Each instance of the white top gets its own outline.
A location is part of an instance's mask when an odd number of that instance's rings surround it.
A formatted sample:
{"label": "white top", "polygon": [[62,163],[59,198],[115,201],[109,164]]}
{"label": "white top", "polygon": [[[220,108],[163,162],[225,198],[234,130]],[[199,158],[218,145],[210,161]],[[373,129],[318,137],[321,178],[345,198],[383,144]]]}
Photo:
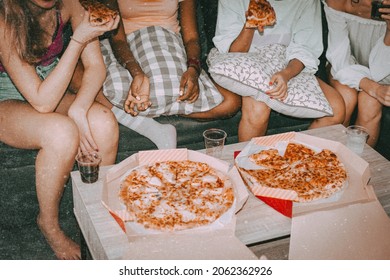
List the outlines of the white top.
{"label": "white top", "polygon": [[390,84],[390,47],[385,45],[383,41],[386,28],[386,22],[363,18],[330,8],[323,0],[329,30],[328,39],[328,46],[326,54],[327,59],[332,66],[331,73],[333,77],[341,83],[358,90],[361,79],[366,77],[375,81]]}
{"label": "white top", "polygon": [[[256,51],[256,47],[278,43],[287,46],[287,51],[286,56],[288,61],[295,58],[299,60],[306,66],[304,71],[313,73],[317,71],[319,63],[319,58],[323,50],[321,16],[321,9],[319,0],[285,0],[281,1],[273,0],[269,1],[275,11],[277,20],[275,25],[270,27],[266,27],[263,33],[256,31],[249,52]],[[240,33],[246,21],[245,14],[249,5],[249,0],[219,0],[216,35],[212,40],[220,52],[228,52],[230,46]]]}

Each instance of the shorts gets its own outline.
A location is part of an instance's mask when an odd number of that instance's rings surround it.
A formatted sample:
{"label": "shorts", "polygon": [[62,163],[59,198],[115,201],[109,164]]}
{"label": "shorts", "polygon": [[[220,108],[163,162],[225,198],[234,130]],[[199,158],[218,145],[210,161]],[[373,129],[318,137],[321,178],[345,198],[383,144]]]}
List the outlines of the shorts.
{"label": "shorts", "polygon": [[[0,72],[0,101],[2,101],[12,99],[26,101],[25,99],[15,86],[14,84],[6,72]],[[36,67],[36,71],[39,77],[43,80],[45,79],[56,66],[58,63],[59,59],[58,58],[55,60],[50,64],[46,66],[38,66]]]}

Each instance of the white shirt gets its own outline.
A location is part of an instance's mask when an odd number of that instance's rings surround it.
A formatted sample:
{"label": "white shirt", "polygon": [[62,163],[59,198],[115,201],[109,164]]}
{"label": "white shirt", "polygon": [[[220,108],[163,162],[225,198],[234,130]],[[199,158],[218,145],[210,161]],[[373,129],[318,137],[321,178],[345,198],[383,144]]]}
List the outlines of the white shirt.
{"label": "white shirt", "polygon": [[328,39],[328,46],[326,54],[327,59],[332,66],[331,73],[334,79],[345,85],[358,90],[361,79],[366,77],[375,81],[390,84],[390,47],[385,45],[383,41],[386,30],[386,22],[363,18],[347,13],[330,8],[323,0],[329,30]]}
{"label": "white shirt", "polygon": [[[269,0],[275,11],[277,20],[275,25],[270,27],[266,27],[263,33],[256,31],[249,52],[256,51],[256,47],[260,47],[265,45],[278,43],[287,46],[287,51],[286,55],[287,61],[298,58],[305,66],[304,72],[316,73],[319,63],[319,58],[323,50],[321,16],[321,9],[319,0],[284,0],[280,1],[274,0]],[[249,0],[219,0],[216,33],[213,42],[220,52],[228,52],[230,46],[240,33],[246,21],[245,14],[249,5]]]}

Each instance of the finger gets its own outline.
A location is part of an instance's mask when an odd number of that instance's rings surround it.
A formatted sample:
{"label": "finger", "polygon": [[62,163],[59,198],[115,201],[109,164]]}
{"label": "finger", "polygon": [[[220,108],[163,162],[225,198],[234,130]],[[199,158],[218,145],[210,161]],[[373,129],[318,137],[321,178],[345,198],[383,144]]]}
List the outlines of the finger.
{"label": "finger", "polygon": [[187,90],[186,87],[188,86],[187,83],[187,79],[184,74],[180,80],[179,95],[178,101],[180,101],[184,100],[183,97],[184,96],[185,96]]}
{"label": "finger", "polygon": [[[90,152],[99,151],[98,146],[94,140],[91,133],[89,132],[87,133],[86,133],[85,137],[87,141],[86,145],[87,149],[89,148],[90,150]],[[88,144],[89,147],[87,147]]]}

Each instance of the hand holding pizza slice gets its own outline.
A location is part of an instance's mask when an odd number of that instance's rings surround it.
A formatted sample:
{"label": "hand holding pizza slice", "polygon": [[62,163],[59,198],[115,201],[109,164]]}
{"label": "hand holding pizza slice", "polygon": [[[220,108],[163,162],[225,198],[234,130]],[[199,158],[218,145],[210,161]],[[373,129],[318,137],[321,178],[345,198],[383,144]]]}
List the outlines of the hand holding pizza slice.
{"label": "hand holding pizza slice", "polygon": [[276,20],[276,15],[274,10],[270,3],[266,0],[250,0],[248,10],[246,15],[246,19],[245,28],[258,28],[262,32],[265,26],[271,26],[275,24]]}
{"label": "hand holding pizza slice", "polygon": [[89,12],[90,16],[89,20],[91,24],[92,25],[96,26],[105,24],[116,17],[118,14],[118,12],[113,10],[112,9],[96,0],[80,0],[80,3],[83,7],[85,9]]}

